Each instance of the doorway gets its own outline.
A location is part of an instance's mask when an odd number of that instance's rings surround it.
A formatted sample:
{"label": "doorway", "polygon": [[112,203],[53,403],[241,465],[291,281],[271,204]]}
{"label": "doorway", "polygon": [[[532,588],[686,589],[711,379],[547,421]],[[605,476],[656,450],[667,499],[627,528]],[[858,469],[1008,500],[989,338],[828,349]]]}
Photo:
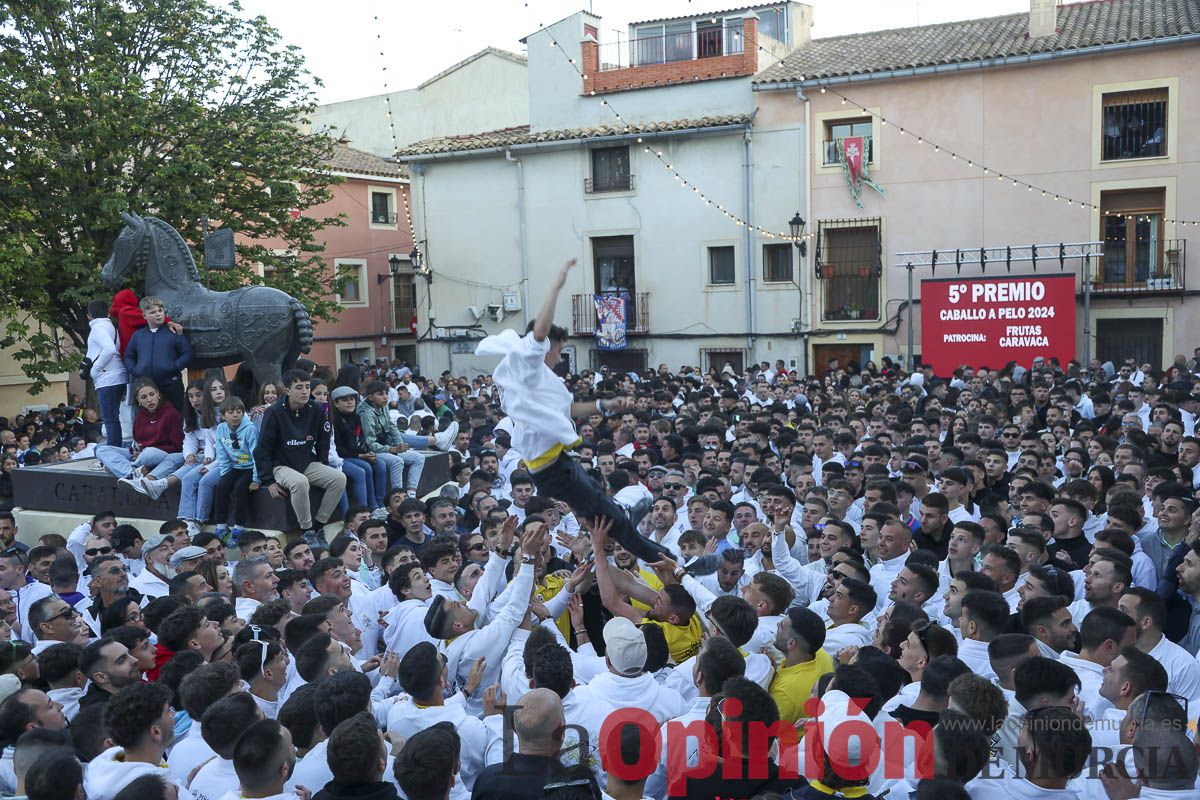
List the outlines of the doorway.
{"label": "doorway", "polygon": [[744,374],[744,350],[704,350],[706,370],[722,371],[726,365],[730,366],[736,375],[740,376]]}
{"label": "doorway", "polygon": [[634,242],[633,236],[592,237],[595,293],[600,294],[622,292],[627,293],[626,312],[627,329],[635,328],[634,322],[638,319],[636,305],[637,296],[636,291]]}
{"label": "doorway", "polygon": [[839,343],[835,344],[813,344],[813,359],[812,368],[817,377],[824,377],[829,370],[829,359],[837,359],[839,368],[853,372],[860,370],[867,361],[871,360],[872,345],[858,343]]}
{"label": "doorway", "polygon": [[1100,318],[1095,320],[1096,330],[1096,357],[1102,363],[1110,361],[1119,367],[1127,358],[1134,358],[1138,364],[1148,363],[1157,368],[1163,367],[1162,341],[1164,320],[1160,318],[1141,319],[1131,318]]}

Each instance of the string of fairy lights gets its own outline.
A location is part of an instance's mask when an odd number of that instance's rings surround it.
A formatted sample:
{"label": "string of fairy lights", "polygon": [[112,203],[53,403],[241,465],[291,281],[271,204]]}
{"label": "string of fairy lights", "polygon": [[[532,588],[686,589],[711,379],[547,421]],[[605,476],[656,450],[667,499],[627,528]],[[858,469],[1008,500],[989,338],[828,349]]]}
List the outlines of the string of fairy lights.
{"label": "string of fairy lights", "polygon": [[[1055,202],[1064,202],[1067,206],[1100,212],[1104,216],[1124,218],[1128,221],[1149,221],[1150,217],[1143,214],[1130,214],[1119,211],[1107,211],[1092,202],[1075,199],[1065,194],[1039,186],[978,162],[974,159],[949,149],[913,130],[897,124],[893,121],[890,125],[901,136],[906,136],[919,145],[931,148],[934,153],[948,155],[952,161],[964,161],[968,168],[980,170],[983,178],[995,177],[997,181],[1010,184],[1015,188],[1024,188],[1028,193],[1038,192],[1040,196]],[[713,207],[738,227],[746,227],[768,238],[792,241],[815,237],[814,232],[797,236],[771,230],[749,222],[727,208],[679,172],[662,151],[645,144],[641,136],[636,141],[684,188],[689,190],[705,204]],[[841,104],[858,108],[863,116],[879,119],[880,129],[889,127],[889,122],[883,114],[874,111],[827,85],[819,85],[820,94],[831,93],[840,99]],[[586,83],[587,78],[578,62],[560,43],[549,28],[544,28],[552,46],[562,53],[567,62]],[[615,118],[626,134],[631,132],[631,126],[607,98],[601,98],[600,102]],[[1200,221],[1168,218],[1163,218],[1163,222],[1168,224],[1200,226]],[[772,56],[761,44],[758,50]],[[593,88],[589,95],[597,94]]]}
{"label": "string of fairy lights", "polygon": [[[391,144],[391,153],[395,154],[399,149],[387,75],[388,66],[386,53],[383,47],[383,35],[382,24],[378,15],[373,15],[373,21],[376,28],[375,36],[381,65],[384,110]],[[417,240],[412,218],[410,200],[411,191],[401,191],[397,193],[402,197],[404,214],[407,228],[415,249]]]}

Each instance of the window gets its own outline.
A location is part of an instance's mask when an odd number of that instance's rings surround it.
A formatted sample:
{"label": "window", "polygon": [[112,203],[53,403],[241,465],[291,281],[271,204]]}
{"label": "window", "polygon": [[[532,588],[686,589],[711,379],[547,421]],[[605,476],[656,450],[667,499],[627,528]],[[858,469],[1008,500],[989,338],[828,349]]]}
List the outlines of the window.
{"label": "window", "polygon": [[1104,251],[1101,283],[1113,287],[1147,286],[1150,280],[1156,288],[1169,288],[1173,270],[1164,263],[1163,221],[1166,190],[1159,188],[1101,193],[1101,224],[1103,233]]}
{"label": "window", "polygon": [[783,43],[786,39],[786,17],[782,8],[769,8],[767,9],[754,9],[759,18],[758,31],[763,34]]}
{"label": "window", "polygon": [[1103,126],[1101,152],[1101,161],[1158,157],[1167,155],[1167,129],[1168,90],[1164,87],[1154,89],[1109,93],[1103,96]]}
{"label": "window", "polygon": [[879,318],[879,300],[882,247],[879,220],[821,221],[818,240],[817,262],[823,290],[822,320],[875,320]]}
{"label": "window", "polygon": [[366,286],[366,262],[362,260],[348,260],[335,262],[335,271],[333,287],[338,302],[344,305],[365,305],[367,301]]}
{"label": "window", "polygon": [[339,367],[342,367],[353,364],[358,365],[365,363],[372,363],[374,356],[374,352],[373,347],[367,346],[341,345],[335,345]]}
{"label": "window", "polygon": [[585,185],[585,192],[595,192],[627,191],[632,188],[629,147],[625,146],[597,148],[591,150],[591,178]]}
{"label": "window", "polygon": [[395,197],[393,193],[384,191],[370,191],[370,203],[371,225],[391,226],[396,224],[397,218],[394,209]]}
{"label": "window", "polygon": [[733,246],[715,246],[708,248],[708,262],[709,272],[708,283],[712,285],[733,285],[735,281],[735,250]]}
{"label": "window", "polygon": [[873,128],[872,118],[866,117],[826,122],[826,136],[824,142],[824,155],[823,164],[828,165],[835,165],[840,163],[839,142],[848,137],[862,137],[864,142],[866,162],[870,163],[873,158],[872,138]]}
{"label": "window", "polygon": [[595,293],[628,292],[628,299],[626,307],[629,329],[636,329],[638,317],[635,271],[634,241],[632,236],[614,236],[592,238],[595,273]]}
{"label": "window", "polygon": [[793,280],[792,252],[794,248],[794,244],[763,244],[763,282],[789,282]]}

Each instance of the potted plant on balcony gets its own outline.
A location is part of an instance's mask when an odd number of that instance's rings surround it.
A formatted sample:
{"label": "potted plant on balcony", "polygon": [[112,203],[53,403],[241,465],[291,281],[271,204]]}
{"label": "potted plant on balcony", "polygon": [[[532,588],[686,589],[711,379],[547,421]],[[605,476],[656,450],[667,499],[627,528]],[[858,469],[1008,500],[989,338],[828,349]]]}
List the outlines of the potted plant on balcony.
{"label": "potted plant on balcony", "polygon": [[1161,264],[1157,264],[1147,280],[1147,289],[1167,289],[1172,287],[1171,269],[1169,265]]}

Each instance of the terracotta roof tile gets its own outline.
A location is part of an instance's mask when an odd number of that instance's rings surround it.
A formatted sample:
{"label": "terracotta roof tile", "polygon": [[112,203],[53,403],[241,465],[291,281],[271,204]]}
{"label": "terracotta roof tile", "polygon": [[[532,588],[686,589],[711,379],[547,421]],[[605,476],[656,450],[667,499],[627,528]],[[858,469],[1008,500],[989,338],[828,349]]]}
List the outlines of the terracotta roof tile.
{"label": "terracotta roof tile", "polygon": [[390,162],[379,156],[356,149],[340,143],[335,143],[334,150],[332,157],[327,163],[328,168],[334,172],[350,173],[379,176],[396,179],[407,179],[409,175],[408,168],[403,165]]}
{"label": "terracotta roof tile", "polygon": [[1056,34],[1032,39],[1027,36],[1029,14],[1025,12],[1002,16],[812,40],[754,78],[754,84],[792,82],[909,69],[996,58],[1073,50],[1107,44],[1170,38],[1200,32],[1200,0],[1096,0],[1059,6]]}
{"label": "terracotta roof tile", "polygon": [[447,152],[464,152],[499,147],[545,142],[582,140],[591,138],[629,134],[666,132],[697,128],[705,128],[748,124],[751,118],[749,114],[744,114],[642,123],[631,123],[627,129],[617,124],[577,128],[531,131],[529,126],[519,126],[475,134],[433,138],[414,143],[398,151],[399,157],[410,157]]}

